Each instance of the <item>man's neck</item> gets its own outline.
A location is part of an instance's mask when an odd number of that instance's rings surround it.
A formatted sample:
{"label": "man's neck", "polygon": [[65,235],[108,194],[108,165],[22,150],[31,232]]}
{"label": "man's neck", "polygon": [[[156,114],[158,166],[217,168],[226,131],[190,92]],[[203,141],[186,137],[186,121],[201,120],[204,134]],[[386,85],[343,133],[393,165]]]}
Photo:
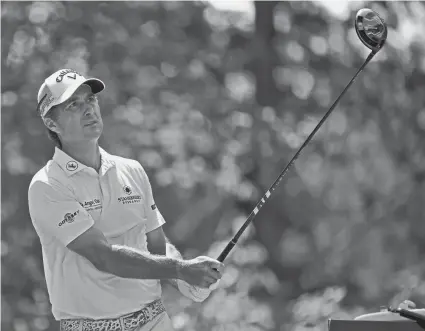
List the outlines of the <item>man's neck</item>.
{"label": "man's neck", "polygon": [[74,143],[71,145],[67,144],[63,144],[62,147],[63,152],[64,152],[77,161],[83,164],[88,167],[90,167],[94,169],[98,172],[100,168],[101,164],[101,158],[99,146],[97,141],[90,142],[78,143]]}

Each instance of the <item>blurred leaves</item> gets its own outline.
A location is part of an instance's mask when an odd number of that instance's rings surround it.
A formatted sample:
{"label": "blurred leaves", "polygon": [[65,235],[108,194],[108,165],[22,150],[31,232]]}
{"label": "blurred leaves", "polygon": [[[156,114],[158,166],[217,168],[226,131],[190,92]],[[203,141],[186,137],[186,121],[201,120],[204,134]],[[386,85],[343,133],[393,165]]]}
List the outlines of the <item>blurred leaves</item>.
{"label": "blurred leaves", "polygon": [[421,2],[352,2],[336,17],[316,2],[255,2],[256,14],[222,11],[205,2],[141,2],[2,2],[2,164],[2,327],[6,330],[57,330],[57,323],[52,319],[43,275],[40,246],[27,212],[27,189],[32,176],[52,156],[53,148],[35,111],[37,90],[44,79],[58,68],[71,67],[88,76],[100,77],[108,87],[100,97],[105,129],[101,143],[109,152],[139,160],[149,172],[158,205],[167,220],[165,231],[187,257],[203,254],[216,257],[345,86],[369,52],[358,40],[351,24],[357,10],[365,6],[377,11],[389,25],[387,45],[364,70],[299,159],[228,258],[221,286],[203,305],[193,304],[170,288],[164,288],[164,297],[176,330],[326,330],[328,317],[350,318],[388,303],[393,304],[409,297],[421,305],[425,295],[423,255],[425,251],[423,217],[425,155],[422,146],[425,124],[425,71],[423,30],[425,7]]}

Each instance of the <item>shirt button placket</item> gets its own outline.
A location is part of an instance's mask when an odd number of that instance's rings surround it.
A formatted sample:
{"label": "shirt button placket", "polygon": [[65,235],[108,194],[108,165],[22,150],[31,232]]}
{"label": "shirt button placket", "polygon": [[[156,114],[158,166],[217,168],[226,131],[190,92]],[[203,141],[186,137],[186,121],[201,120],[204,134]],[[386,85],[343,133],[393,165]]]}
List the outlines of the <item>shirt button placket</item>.
{"label": "shirt button placket", "polygon": [[108,204],[109,202],[109,197],[110,199],[108,188],[104,171],[101,171],[101,172],[98,177],[99,182],[99,186],[101,194],[102,204],[102,212],[105,210],[107,202]]}

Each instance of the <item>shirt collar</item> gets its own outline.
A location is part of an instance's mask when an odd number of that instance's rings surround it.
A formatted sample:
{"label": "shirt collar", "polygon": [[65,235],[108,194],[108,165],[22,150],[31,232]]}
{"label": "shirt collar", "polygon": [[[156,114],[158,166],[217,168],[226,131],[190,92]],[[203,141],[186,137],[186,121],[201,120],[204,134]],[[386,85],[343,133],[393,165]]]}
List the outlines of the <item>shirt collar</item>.
{"label": "shirt collar", "polygon": [[[57,147],[55,147],[55,152],[53,157],[53,161],[55,161],[65,172],[69,176],[73,175],[84,169],[89,168],[85,165],[81,163],[74,159],[63,151]],[[111,155],[101,148],[99,146],[101,157],[101,167],[100,172],[105,174],[107,170],[112,167],[115,166],[115,162],[112,160]]]}
{"label": "shirt collar", "polygon": [[99,148],[101,156],[101,169],[102,173],[106,173],[107,170],[116,165],[115,162],[112,157],[111,154],[107,153],[105,150],[100,147]]}

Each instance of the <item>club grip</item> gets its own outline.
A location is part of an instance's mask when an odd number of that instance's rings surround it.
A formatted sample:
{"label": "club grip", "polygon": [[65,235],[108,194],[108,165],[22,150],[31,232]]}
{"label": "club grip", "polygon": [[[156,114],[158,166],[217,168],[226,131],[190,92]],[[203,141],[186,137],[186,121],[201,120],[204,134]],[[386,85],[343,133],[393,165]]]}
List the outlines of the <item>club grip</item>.
{"label": "club grip", "polygon": [[223,251],[222,252],[217,259],[218,261],[223,262],[229,253],[235,245],[237,243],[233,240],[231,240],[227,245]]}
{"label": "club grip", "polygon": [[425,324],[425,316],[405,309],[399,309],[398,312],[400,315],[401,316],[415,321],[422,326],[424,326]]}

